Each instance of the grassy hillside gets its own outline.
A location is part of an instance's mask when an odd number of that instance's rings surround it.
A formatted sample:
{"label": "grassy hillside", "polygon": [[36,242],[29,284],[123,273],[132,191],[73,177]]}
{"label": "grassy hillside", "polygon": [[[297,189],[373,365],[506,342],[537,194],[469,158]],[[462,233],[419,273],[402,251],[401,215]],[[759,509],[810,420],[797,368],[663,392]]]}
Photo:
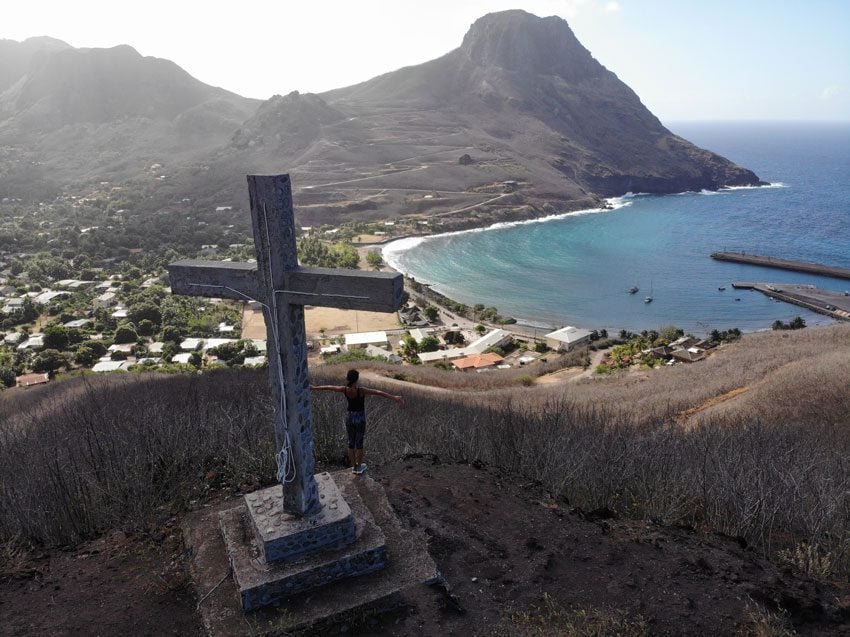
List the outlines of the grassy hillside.
{"label": "grassy hillside", "polygon": [[[487,391],[440,391],[412,384],[402,390],[408,403],[401,409],[376,399],[370,403],[370,456],[373,463],[393,460],[411,453],[432,453],[448,460],[479,461],[541,481],[557,496],[585,509],[606,508],[617,514],[685,524],[738,536],[770,555],[807,546],[829,560],[831,572],[848,573],[850,526],[850,397],[847,393],[850,326],[836,326],[793,333],[752,335],[702,364],[560,386],[526,387],[520,383]],[[221,372],[202,375],[124,375],[78,378],[33,392],[8,391],[0,395],[0,540],[2,544],[68,545],[116,528],[141,529],[163,511],[181,512],[190,500],[203,500],[211,490],[244,491],[273,481],[272,441],[265,376],[260,372]],[[339,405],[332,395],[315,396],[316,452],[320,462],[336,463],[343,455]],[[317,382],[337,381],[345,369],[328,367],[313,370]]]}

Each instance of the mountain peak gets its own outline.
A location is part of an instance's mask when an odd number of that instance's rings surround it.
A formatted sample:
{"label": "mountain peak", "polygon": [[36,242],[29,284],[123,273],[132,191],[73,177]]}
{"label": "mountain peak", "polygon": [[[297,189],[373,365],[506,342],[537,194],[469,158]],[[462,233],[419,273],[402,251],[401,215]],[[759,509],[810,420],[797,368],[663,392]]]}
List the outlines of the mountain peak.
{"label": "mountain peak", "polygon": [[555,16],[541,18],[522,10],[510,10],[486,15],[474,22],[464,39],[460,50],[478,65],[500,67],[509,71],[547,75],[556,75],[573,82],[603,74],[605,70],[578,41],[565,20]]}

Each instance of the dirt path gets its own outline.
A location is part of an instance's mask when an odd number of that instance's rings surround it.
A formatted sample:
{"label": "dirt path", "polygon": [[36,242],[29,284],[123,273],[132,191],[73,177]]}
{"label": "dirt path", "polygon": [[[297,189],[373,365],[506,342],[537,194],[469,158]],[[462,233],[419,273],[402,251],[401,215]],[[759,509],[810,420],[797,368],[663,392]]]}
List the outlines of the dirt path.
{"label": "dirt path", "polygon": [[676,416],[676,420],[682,424],[690,424],[692,419],[699,414],[724,403],[732,400],[751,389],[750,387],[738,387],[725,393],[711,398],[696,406],[690,408],[680,413]]}

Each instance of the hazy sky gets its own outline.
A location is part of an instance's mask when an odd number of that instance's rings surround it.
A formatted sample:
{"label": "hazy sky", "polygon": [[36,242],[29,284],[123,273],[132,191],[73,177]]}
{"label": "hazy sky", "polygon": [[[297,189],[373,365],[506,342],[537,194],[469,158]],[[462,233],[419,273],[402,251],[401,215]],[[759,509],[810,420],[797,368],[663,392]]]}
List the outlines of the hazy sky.
{"label": "hazy sky", "polygon": [[850,120],[850,0],[495,0],[260,0],[249,2],[183,0],[131,2],[111,0],[12,0],[3,3],[0,38],[19,40],[46,34],[78,47],[106,47],[128,43],[144,55],[171,59],[201,81],[258,99],[292,91],[317,92],[356,83],[403,66],[425,62],[458,47],[471,22],[485,13],[519,7],[540,16],[557,15],[566,19],[580,40],[598,60],[633,88],[649,108],[663,120],[726,119],[791,119]]}

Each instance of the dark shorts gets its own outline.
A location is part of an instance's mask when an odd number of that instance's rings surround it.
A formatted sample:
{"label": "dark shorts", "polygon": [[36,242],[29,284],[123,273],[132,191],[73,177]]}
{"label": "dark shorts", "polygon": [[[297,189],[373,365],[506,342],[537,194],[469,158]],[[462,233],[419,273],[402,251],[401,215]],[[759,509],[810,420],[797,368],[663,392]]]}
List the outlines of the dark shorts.
{"label": "dark shorts", "polygon": [[346,429],[348,440],[348,449],[362,449],[364,443],[366,424],[365,412],[349,411],[346,418]]}

